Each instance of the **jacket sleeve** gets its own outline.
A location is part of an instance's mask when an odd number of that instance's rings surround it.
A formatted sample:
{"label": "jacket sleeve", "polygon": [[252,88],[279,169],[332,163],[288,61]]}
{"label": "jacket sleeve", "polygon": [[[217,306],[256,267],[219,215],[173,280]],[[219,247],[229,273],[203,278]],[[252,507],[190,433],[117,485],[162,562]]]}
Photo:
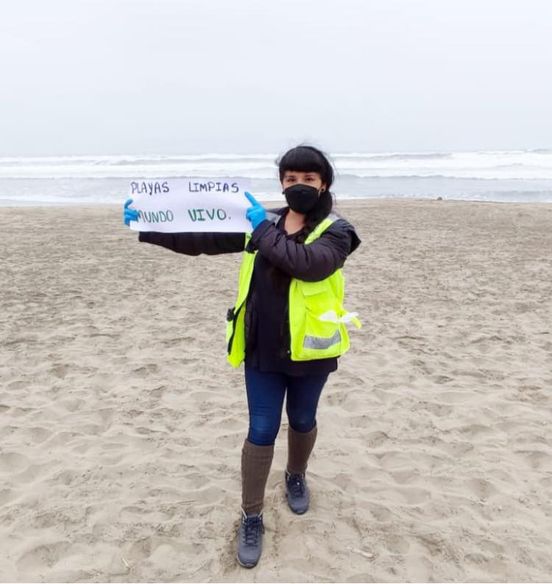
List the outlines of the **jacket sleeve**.
{"label": "jacket sleeve", "polygon": [[321,236],[312,243],[307,245],[296,242],[268,221],[263,221],[253,232],[251,242],[252,247],[256,249],[274,265],[292,277],[306,281],[317,281],[325,279],[338,269],[342,267],[348,255],[358,247],[360,241],[353,228],[346,220],[340,219],[332,224]]}
{"label": "jacket sleeve", "polygon": [[161,246],[178,253],[194,256],[202,254],[213,255],[238,252],[243,252],[245,245],[245,233],[218,233],[220,232],[206,233],[199,232],[181,233],[139,232],[139,241]]}

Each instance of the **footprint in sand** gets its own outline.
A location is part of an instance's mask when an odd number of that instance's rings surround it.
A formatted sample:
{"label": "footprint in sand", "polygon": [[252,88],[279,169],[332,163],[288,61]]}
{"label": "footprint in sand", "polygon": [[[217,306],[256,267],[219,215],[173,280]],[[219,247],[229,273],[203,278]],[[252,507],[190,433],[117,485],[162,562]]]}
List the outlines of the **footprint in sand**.
{"label": "footprint in sand", "polygon": [[476,497],[481,500],[486,500],[493,495],[497,494],[499,492],[495,486],[490,482],[483,479],[476,478],[463,481],[463,484],[466,485],[468,491],[472,493]]}
{"label": "footprint in sand", "polygon": [[26,456],[13,452],[5,452],[0,454],[0,472],[6,473],[10,473],[10,474],[23,471],[29,467],[30,461]]}
{"label": "footprint in sand", "polygon": [[24,573],[32,572],[36,574],[37,572],[45,567],[51,567],[64,558],[69,550],[73,545],[69,542],[60,541],[51,543],[39,545],[33,547],[18,558],[16,562],[17,568]]}
{"label": "footprint in sand", "polygon": [[29,431],[32,441],[38,444],[42,443],[46,440],[52,435],[52,431],[42,427],[36,426],[38,427],[33,427],[29,429]]}

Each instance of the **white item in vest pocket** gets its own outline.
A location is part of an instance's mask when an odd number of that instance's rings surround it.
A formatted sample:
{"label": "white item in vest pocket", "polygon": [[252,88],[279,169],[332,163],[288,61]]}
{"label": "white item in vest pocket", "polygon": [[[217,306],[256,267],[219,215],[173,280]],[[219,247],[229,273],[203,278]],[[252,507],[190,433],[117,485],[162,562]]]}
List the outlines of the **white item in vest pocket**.
{"label": "white item in vest pocket", "polygon": [[358,313],[354,312],[349,312],[340,317],[339,318],[334,310],[330,310],[318,316],[318,320],[326,322],[338,323],[349,324],[353,323],[355,326],[359,327]]}

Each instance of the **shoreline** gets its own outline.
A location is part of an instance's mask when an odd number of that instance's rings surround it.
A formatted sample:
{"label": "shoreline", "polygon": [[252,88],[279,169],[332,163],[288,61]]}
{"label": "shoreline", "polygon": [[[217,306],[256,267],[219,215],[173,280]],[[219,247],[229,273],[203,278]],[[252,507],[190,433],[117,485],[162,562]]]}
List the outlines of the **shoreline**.
{"label": "shoreline", "polygon": [[[511,206],[519,205],[524,206],[540,206],[544,208],[552,208],[552,202],[518,201],[513,202],[507,201],[493,201],[478,199],[429,198],[411,197],[370,197],[364,198],[358,197],[344,198],[338,197],[336,200],[336,207],[342,205],[350,206],[363,205],[373,203],[387,204],[400,203],[400,204],[434,202],[434,203],[473,204],[483,204]],[[124,201],[123,198],[120,203],[87,203],[78,202],[72,203],[68,202],[58,203],[40,203],[30,202],[28,203],[6,204],[0,199],[0,209],[35,208],[82,209],[122,208]],[[272,206],[279,201],[275,199],[261,199],[257,199],[266,206]]]}

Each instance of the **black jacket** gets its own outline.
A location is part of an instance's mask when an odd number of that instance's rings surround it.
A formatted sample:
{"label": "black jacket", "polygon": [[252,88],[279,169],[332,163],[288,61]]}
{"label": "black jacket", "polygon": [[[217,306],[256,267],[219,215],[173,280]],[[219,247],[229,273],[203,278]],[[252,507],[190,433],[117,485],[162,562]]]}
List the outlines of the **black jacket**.
{"label": "black jacket", "polygon": [[[287,235],[283,229],[287,207],[268,212],[268,219],[257,226],[247,247],[248,251],[258,250],[249,296],[246,307],[246,365],[256,367],[264,371],[272,371],[295,375],[329,373],[337,368],[337,358],[300,362],[292,362],[289,357],[288,293],[291,277],[308,281],[323,280],[342,267],[348,255],[360,245],[360,241],[352,225],[342,218],[337,219],[318,239],[308,245],[296,242],[301,233]],[[175,233],[139,232],[139,241],[155,244],[186,255],[215,254],[241,252],[245,250],[245,233]]]}

